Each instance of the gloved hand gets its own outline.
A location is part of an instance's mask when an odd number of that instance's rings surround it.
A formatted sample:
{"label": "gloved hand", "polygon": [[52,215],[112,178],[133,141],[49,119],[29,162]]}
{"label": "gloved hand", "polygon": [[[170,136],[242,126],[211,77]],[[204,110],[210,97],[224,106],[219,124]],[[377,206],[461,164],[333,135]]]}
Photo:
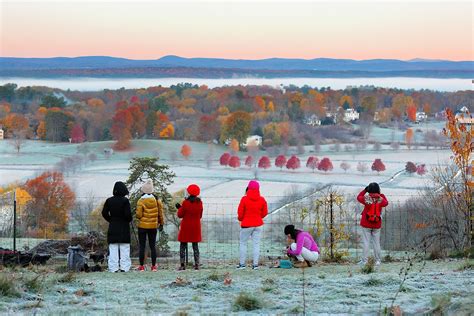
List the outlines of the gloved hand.
{"label": "gloved hand", "polygon": [[164,226],[163,225],[159,225],[158,229],[160,231],[158,232],[163,232],[164,228]]}
{"label": "gloved hand", "polygon": [[176,203],[175,206],[177,209],[181,208],[181,204],[180,203]]}

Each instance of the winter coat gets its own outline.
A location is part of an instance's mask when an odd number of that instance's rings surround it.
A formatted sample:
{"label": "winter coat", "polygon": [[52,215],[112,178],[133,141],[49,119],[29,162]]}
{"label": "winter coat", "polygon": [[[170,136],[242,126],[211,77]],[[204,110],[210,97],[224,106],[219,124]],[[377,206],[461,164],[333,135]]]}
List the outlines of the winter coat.
{"label": "winter coat", "polygon": [[301,255],[303,247],[311,251],[317,252],[320,253],[317,243],[314,240],[310,233],[303,231],[301,231],[297,234],[296,239],[296,243],[297,247],[296,250],[294,250],[288,249],[287,253],[290,255],[296,256]]}
{"label": "winter coat", "polygon": [[130,223],[132,219],[130,203],[126,195],[128,195],[128,190],[123,182],[116,182],[113,191],[113,197],[108,198],[105,203],[102,212],[103,217],[109,224],[107,235],[107,240],[109,244],[120,243],[130,244]]}
{"label": "winter coat", "polygon": [[380,229],[382,225],[382,220],[375,222],[368,220],[368,213],[374,209],[382,215],[382,208],[388,206],[388,201],[384,194],[375,194],[371,193],[366,195],[367,191],[366,193],[365,189],[358,194],[357,199],[360,203],[364,205],[364,209],[362,213],[360,224],[363,227],[373,229]]}
{"label": "winter coat", "polygon": [[238,209],[238,219],[241,223],[241,228],[254,227],[258,227],[264,224],[263,219],[267,216],[268,212],[267,203],[265,199],[261,197],[258,189],[249,189],[246,194],[241,200]]}
{"label": "winter coat", "polygon": [[161,201],[155,198],[155,196],[151,194],[144,194],[137,202],[136,216],[139,221],[138,228],[147,229],[156,229],[160,225],[164,224],[163,210],[163,206]]}
{"label": "winter coat", "polygon": [[180,225],[178,236],[178,241],[183,242],[202,242],[201,227],[201,220],[203,212],[203,205],[201,200],[195,200],[193,203],[189,200],[184,200],[181,207],[178,209],[177,216],[182,219]]}

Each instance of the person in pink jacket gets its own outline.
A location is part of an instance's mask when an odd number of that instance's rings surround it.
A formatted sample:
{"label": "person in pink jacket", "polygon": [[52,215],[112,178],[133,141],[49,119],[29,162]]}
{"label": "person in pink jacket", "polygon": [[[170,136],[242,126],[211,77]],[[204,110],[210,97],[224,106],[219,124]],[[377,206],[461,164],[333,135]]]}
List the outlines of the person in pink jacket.
{"label": "person in pink jacket", "polygon": [[294,225],[288,225],[284,228],[284,232],[288,239],[290,245],[287,250],[288,256],[296,258],[298,262],[293,265],[298,268],[302,268],[309,267],[318,260],[320,251],[317,244],[314,240],[310,233],[300,230],[295,229]]}

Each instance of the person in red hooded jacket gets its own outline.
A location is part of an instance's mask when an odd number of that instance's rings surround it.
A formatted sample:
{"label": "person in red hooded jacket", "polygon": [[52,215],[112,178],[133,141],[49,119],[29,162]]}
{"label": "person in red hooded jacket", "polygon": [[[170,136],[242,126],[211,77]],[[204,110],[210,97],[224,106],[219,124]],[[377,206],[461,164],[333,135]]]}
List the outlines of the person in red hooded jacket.
{"label": "person in red hooded jacket", "polygon": [[178,236],[178,240],[180,243],[180,266],[179,270],[185,270],[185,256],[187,252],[188,243],[191,241],[194,255],[194,269],[199,270],[200,255],[199,250],[198,243],[202,241],[201,226],[201,220],[203,212],[203,205],[201,199],[199,198],[200,190],[199,186],[192,184],[187,189],[188,197],[183,201],[182,205],[176,204],[177,210],[178,208],[177,216],[182,219],[180,225]]}
{"label": "person in red hooded jacket", "polygon": [[246,268],[247,243],[249,238],[252,238],[253,246],[253,269],[258,269],[260,246],[260,241],[264,224],[263,220],[268,214],[267,202],[260,194],[260,184],[256,181],[250,181],[246,190],[246,195],[241,200],[238,209],[238,219],[241,225],[240,236],[240,260],[238,269],[242,269]]}
{"label": "person in red hooded jacket", "polygon": [[381,194],[379,185],[375,182],[370,184],[358,194],[357,199],[364,207],[363,211],[362,211],[360,224],[362,228],[363,252],[363,257],[359,264],[366,264],[368,259],[370,244],[373,241],[374,248],[375,264],[380,266],[381,259],[380,236],[380,232],[382,225],[382,208],[388,206],[388,201],[384,194]]}

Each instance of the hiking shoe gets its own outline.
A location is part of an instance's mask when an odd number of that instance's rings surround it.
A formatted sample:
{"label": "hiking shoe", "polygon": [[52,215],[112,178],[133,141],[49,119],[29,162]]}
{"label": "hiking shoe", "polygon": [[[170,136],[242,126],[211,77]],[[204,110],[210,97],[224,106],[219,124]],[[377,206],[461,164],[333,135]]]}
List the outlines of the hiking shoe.
{"label": "hiking shoe", "polygon": [[138,271],[140,272],[144,272],[145,270],[145,266],[141,265],[138,267]]}
{"label": "hiking shoe", "polygon": [[157,266],[155,265],[154,265],[151,267],[151,271],[154,272],[158,271],[157,270]]}
{"label": "hiking shoe", "polygon": [[236,269],[238,270],[242,270],[246,269],[246,265],[243,265],[239,264]]}
{"label": "hiking shoe", "polygon": [[253,265],[252,268],[252,270],[258,270],[259,268],[259,266],[257,265]]}
{"label": "hiking shoe", "polygon": [[308,267],[312,267],[312,263],[310,261],[306,260],[305,261]]}
{"label": "hiking shoe", "polygon": [[358,265],[365,266],[367,264],[367,260],[360,260],[358,263]]}
{"label": "hiking shoe", "polygon": [[176,270],[179,271],[185,271],[186,270],[185,266],[181,266]]}
{"label": "hiking shoe", "polygon": [[381,265],[381,261],[379,260],[378,259],[375,263],[375,266],[380,266]]}
{"label": "hiking shoe", "polygon": [[198,266],[197,264],[193,266],[194,270],[200,270],[199,265]]}
{"label": "hiking shoe", "polygon": [[308,265],[306,261],[299,261],[293,264],[295,265],[292,265],[296,268],[304,268],[308,267]]}

